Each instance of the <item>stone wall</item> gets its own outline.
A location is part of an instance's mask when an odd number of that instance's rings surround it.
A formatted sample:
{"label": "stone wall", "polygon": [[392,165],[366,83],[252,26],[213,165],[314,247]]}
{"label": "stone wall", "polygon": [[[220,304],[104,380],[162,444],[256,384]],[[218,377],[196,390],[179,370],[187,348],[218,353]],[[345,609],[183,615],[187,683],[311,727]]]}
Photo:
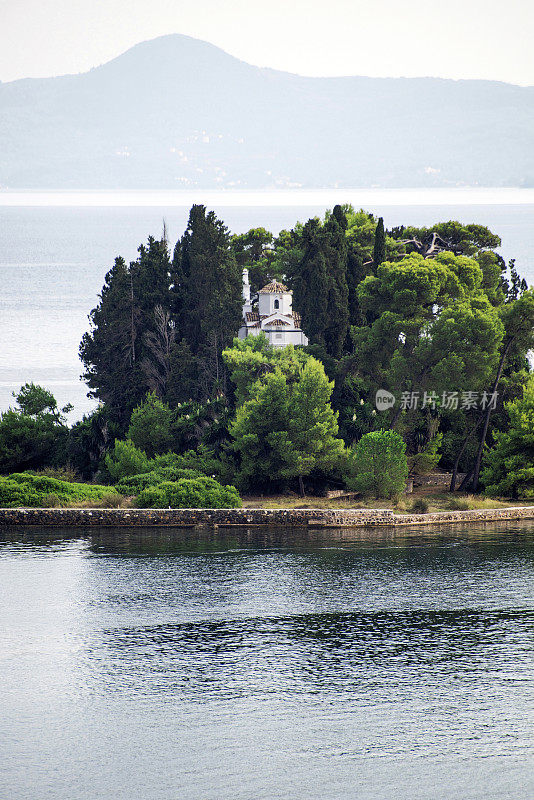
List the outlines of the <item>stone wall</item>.
{"label": "stone wall", "polygon": [[0,509],[0,526],[27,525],[65,527],[126,527],[171,526],[175,527],[256,525],[292,527],[348,527],[425,525],[449,523],[484,522],[495,522],[507,520],[534,519],[534,506],[466,511],[447,511],[424,514],[399,514],[387,509],[184,509],[48,509]]}

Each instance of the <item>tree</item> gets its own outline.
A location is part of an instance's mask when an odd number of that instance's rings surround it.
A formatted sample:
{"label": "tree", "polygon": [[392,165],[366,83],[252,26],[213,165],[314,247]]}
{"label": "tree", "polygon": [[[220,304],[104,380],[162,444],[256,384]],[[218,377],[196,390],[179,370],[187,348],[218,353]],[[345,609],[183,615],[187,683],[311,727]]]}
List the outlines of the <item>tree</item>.
{"label": "tree", "polygon": [[432,258],[441,252],[447,251],[459,255],[476,256],[483,251],[500,247],[502,241],[486,227],[478,224],[464,224],[457,221],[448,221],[443,223],[438,223],[430,228],[423,227],[419,228],[411,226],[395,228],[390,232],[391,236],[400,242],[407,253],[416,252],[426,258]]}
{"label": "tree", "polygon": [[90,395],[105,403],[112,415],[123,428],[127,425],[132,411],[150,388],[164,391],[169,371],[170,345],[169,338],[171,321],[168,313],[170,306],[170,264],[166,241],[149,237],[148,244],[139,246],[139,258],[127,267],[122,258],[117,258],[113,267],[106,276],[99,303],[90,315],[91,329],[83,337],[80,346],[80,357],[85,367],[84,378],[90,388]]}
{"label": "tree", "polygon": [[291,455],[291,465],[286,471],[287,477],[298,476],[300,493],[304,495],[303,477],[308,475],[315,469],[327,471],[339,462],[344,452],[344,442],[337,437],[338,431],[337,414],[331,409],[330,400],[334,384],[328,381],[322,364],[310,357],[300,370],[298,380],[294,385],[289,405],[289,429],[292,448]]}
{"label": "tree", "polygon": [[329,291],[328,268],[323,248],[321,227],[318,219],[310,219],[305,225],[302,233],[303,245],[303,253],[297,268],[292,277],[291,285],[293,289],[294,307],[302,316],[302,326],[311,342],[325,346],[325,331],[328,325],[328,305]]}
{"label": "tree", "polygon": [[376,226],[375,235],[373,255],[373,262],[376,269],[385,259],[386,255],[386,242],[383,218],[380,217]]}
{"label": "tree", "polygon": [[285,375],[281,366],[276,366],[274,372],[269,372],[253,384],[245,401],[237,408],[235,420],[230,426],[230,432],[235,441],[234,447],[241,457],[241,480],[246,484],[275,485],[286,479],[298,478],[300,491],[304,493],[303,478],[316,469],[328,471],[340,460],[344,450],[343,440],[337,438],[338,429],[337,418],[329,402],[334,384],[328,381],[322,364],[310,356],[305,356],[305,362],[297,367],[296,374],[290,369]]}
{"label": "tree", "polygon": [[223,348],[230,344],[242,322],[242,275],[231,248],[229,232],[225,225],[202,205],[195,205],[191,208],[187,229],[175,248],[172,269],[173,291],[173,315],[179,329],[179,337],[184,339],[196,360],[198,371],[197,392],[198,398],[208,398],[224,387],[225,375],[221,355]]}
{"label": "tree", "polygon": [[106,452],[109,447],[120,434],[119,426],[113,420],[107,408],[103,406],[86,416],[72,426],[69,432],[67,455],[68,461],[77,472],[86,480],[94,479],[97,472],[102,465]]}
{"label": "tree", "polygon": [[273,268],[273,243],[274,239],[273,234],[263,228],[254,228],[242,234],[235,234],[231,236],[231,246],[237,263],[241,270],[246,267],[249,269],[249,277],[252,294],[256,293],[273,278],[283,279],[277,268]]}
{"label": "tree", "polygon": [[279,369],[286,378],[290,385],[298,379],[299,368],[306,363],[309,357],[302,348],[296,348],[292,345],[282,348],[273,347],[262,332],[257,336],[250,336],[243,340],[234,339],[233,346],[223,351],[223,360],[229,371],[231,380],[235,387],[235,398],[237,406],[249,399],[257,381],[263,379],[266,375]]}
{"label": "tree", "polygon": [[173,413],[167,404],[160,400],[154,392],[149,392],[143,401],[133,410],[127,434],[127,438],[133,442],[136,447],[142,450],[151,458],[155,455],[163,453],[171,449],[173,442]]}
{"label": "tree", "polygon": [[487,495],[502,495],[519,499],[534,500],[534,376],[531,374],[524,388],[523,396],[504,405],[509,419],[506,430],[495,432],[495,445],[488,452],[485,458],[485,466],[482,472],[482,479]]}
{"label": "tree", "polygon": [[57,402],[53,394],[48,390],[31,382],[23,385],[18,393],[13,392],[13,396],[16,400],[23,414],[33,416],[48,414],[57,422],[64,425],[65,423],[65,414],[68,414],[73,408],[71,404],[68,404],[64,407],[60,411],[57,406]]}
{"label": "tree", "polygon": [[234,447],[241,459],[239,478],[242,486],[258,485],[262,487],[271,487],[280,483],[292,466],[292,446],[289,431],[289,395],[286,377],[282,373],[280,369],[265,376],[264,380],[256,382],[251,398],[238,407],[234,421],[230,425],[230,433],[234,440]]}
{"label": "tree", "polygon": [[405,444],[399,434],[391,430],[379,430],[365,434],[354,447],[354,460],[356,473],[352,483],[353,487],[364,494],[371,494],[378,499],[383,498],[390,498],[401,494],[405,489],[408,472]]}
{"label": "tree", "polygon": [[348,254],[346,234],[347,222],[341,206],[335,205],[331,217],[325,222],[323,230],[324,249],[328,280],[327,325],[324,334],[327,355],[340,359],[349,326],[349,296],[347,280],[347,258]]}
{"label": "tree", "polygon": [[[503,307],[503,321],[505,332],[499,361],[491,390],[492,395],[497,392],[507,359],[514,349],[526,352],[534,346],[534,288],[523,293],[515,300]],[[472,485],[473,491],[477,491],[483,452],[493,406],[489,403],[483,415],[483,421],[478,449],[473,472]]]}
{"label": "tree", "polygon": [[340,357],[348,329],[349,321],[349,291],[347,281],[347,246],[346,231],[347,223],[342,206],[336,206],[323,224],[316,218],[309,220],[302,230],[302,254],[298,263],[290,275],[290,281],[294,294],[294,307],[302,315],[302,325],[312,344],[323,346],[328,355],[335,358]]}
{"label": "tree", "polygon": [[64,414],[68,413],[73,408],[70,404],[59,410],[53,394],[42,387],[31,383],[26,383],[15,396],[19,409],[10,408],[0,415],[0,472],[8,473],[54,465],[65,463],[68,428]]}

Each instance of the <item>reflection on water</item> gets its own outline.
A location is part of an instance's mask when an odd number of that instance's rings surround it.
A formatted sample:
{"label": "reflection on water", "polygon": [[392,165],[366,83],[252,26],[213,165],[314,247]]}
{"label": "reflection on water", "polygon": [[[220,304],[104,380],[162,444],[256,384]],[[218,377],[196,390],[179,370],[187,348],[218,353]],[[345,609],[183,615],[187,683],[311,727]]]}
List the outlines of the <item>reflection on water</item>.
{"label": "reflection on water", "polygon": [[533,795],[531,700],[534,657],[532,651],[534,539],[533,523],[510,523],[497,527],[365,531],[153,530],[87,531],[17,529],[0,534],[0,684],[2,693],[0,798],[119,798],[217,800],[224,798],[358,798],[530,800]]}

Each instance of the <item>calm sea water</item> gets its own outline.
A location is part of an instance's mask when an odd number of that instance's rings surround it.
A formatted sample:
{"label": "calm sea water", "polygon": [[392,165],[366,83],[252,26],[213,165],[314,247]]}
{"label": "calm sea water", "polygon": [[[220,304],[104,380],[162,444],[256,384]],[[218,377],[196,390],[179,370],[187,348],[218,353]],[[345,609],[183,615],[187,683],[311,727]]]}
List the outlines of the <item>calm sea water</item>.
{"label": "calm sea water", "polygon": [[225,530],[218,533],[169,530],[94,531],[74,536],[68,530],[17,530],[0,536],[0,797],[12,800],[133,800],[475,800],[530,800],[534,795],[533,730],[534,668],[533,639],[534,526],[510,523],[500,527],[446,529],[440,533],[330,532]]}
{"label": "calm sea water", "polygon": [[514,256],[521,271],[534,283],[534,191],[486,191],[426,192],[393,190],[388,192],[326,193],[224,195],[213,193],[186,199],[171,193],[89,194],[62,194],[0,193],[0,411],[12,404],[12,392],[29,379],[53,389],[60,403],[73,402],[75,419],[94,406],[79,378],[82,368],[78,358],[79,342],[88,325],[87,314],[95,306],[105,275],[119,253],[129,260],[135,258],[137,246],[151,234],[159,236],[165,218],[172,244],[185,230],[190,202],[207,202],[235,233],[261,225],[275,232],[323,211],[335,202],[350,201],[383,216],[387,225],[409,224],[426,225],[450,218],[487,225],[503,238],[502,254],[508,259]]}

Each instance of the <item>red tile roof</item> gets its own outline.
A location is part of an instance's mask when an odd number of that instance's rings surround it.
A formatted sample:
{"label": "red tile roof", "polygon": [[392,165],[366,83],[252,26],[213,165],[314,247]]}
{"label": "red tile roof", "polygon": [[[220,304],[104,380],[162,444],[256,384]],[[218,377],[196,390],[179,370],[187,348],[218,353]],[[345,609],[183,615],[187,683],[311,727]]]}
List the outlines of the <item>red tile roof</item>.
{"label": "red tile roof", "polygon": [[265,286],[259,290],[259,293],[288,293],[287,287],[283,284],[275,280]]}

